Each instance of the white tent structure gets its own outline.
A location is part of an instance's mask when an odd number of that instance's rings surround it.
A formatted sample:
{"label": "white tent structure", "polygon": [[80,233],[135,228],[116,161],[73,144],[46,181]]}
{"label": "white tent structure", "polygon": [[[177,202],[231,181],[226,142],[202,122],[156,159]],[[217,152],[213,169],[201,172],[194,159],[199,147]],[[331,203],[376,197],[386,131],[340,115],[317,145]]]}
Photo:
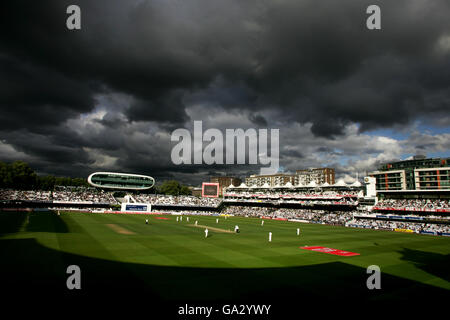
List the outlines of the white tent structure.
{"label": "white tent structure", "polygon": [[310,183],[308,183],[307,187],[309,187],[313,188],[317,187],[317,183],[314,181],[310,181]]}
{"label": "white tent structure", "polygon": [[282,188],[283,186],[282,187],[279,183],[275,185],[274,188]]}
{"label": "white tent structure", "polygon": [[222,191],[223,193],[224,194],[230,191],[228,190],[231,189],[231,190],[235,188],[236,187],[232,184],[231,183],[228,187],[224,187]]}
{"label": "white tent structure", "polygon": [[287,188],[293,188],[294,187],[291,182],[287,182],[284,187]]}
{"label": "white tent structure", "polygon": [[349,186],[353,187],[360,187],[363,185],[358,181],[357,180],[352,184]]}
{"label": "white tent structure", "polygon": [[345,180],[341,179],[332,186],[337,187],[348,187],[348,185],[343,181]]}
{"label": "white tent structure", "polygon": [[296,185],[294,186],[297,188],[303,188],[306,186],[304,185],[300,182]]}
{"label": "white tent structure", "polygon": [[263,188],[272,188],[270,186],[267,182],[265,183],[260,187]]}

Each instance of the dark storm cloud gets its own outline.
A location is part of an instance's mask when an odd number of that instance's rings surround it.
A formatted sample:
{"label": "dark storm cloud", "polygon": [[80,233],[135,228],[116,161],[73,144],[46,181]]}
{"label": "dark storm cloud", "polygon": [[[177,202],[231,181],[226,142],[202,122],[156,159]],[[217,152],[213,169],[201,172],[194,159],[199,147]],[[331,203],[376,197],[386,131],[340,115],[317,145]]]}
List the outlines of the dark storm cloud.
{"label": "dark storm cloud", "polygon": [[62,164],[66,163],[84,163],[89,164],[90,161],[85,152],[75,143],[64,144],[62,139],[54,136],[35,134],[30,133],[24,130],[20,130],[10,134],[3,134],[3,137],[7,143],[13,145],[16,150],[24,152],[29,155],[42,161],[53,163],[58,163]]}
{"label": "dark storm cloud", "polygon": [[188,120],[188,117],[185,111],[185,107],[182,101],[182,93],[178,92],[171,92],[167,94],[159,96],[153,100],[139,100],[132,104],[126,113],[130,121],[154,121],[181,124]]}
{"label": "dark storm cloud", "polygon": [[[202,105],[203,118],[214,118],[216,113],[241,114],[257,127],[283,126],[295,123],[309,124],[314,136],[332,139],[344,134],[347,126],[357,123],[361,131],[408,124],[422,117],[441,124],[447,123],[450,92],[450,4],[447,0],[427,1],[418,0],[378,1],[331,0],[277,1],[200,0],[188,1],[6,1],[0,4],[0,132],[3,139],[18,150],[43,161],[67,162],[78,169],[81,162],[89,166],[117,159],[115,166],[139,171],[188,172],[187,168],[175,167],[166,162],[170,155],[168,140],[152,140],[152,135],[139,122],[166,133],[200,119],[190,119],[189,109]],[[82,30],[70,31],[65,27],[66,9],[69,4],[79,4],[82,15]],[[372,31],[365,29],[368,4],[379,4],[382,10],[382,30]],[[88,121],[83,118],[100,110],[105,113]],[[193,165],[192,172],[207,171]]]}
{"label": "dark storm cloud", "polygon": [[[343,1],[263,1],[255,5],[243,4],[237,1],[131,1],[75,1],[82,9],[82,31],[70,32],[64,28],[65,9],[69,2],[57,1],[22,4],[18,1],[5,3],[2,19],[9,26],[2,31],[5,40],[2,46],[5,55],[13,54],[42,67],[55,69],[71,81],[78,81],[81,87],[87,81],[100,83],[113,90],[133,95],[137,99],[126,112],[130,120],[152,120],[182,123],[188,119],[182,97],[183,90],[192,91],[203,88],[220,76],[226,79],[225,83],[241,83],[239,90],[226,90],[220,99],[220,87],[203,97],[204,103],[211,99],[228,108],[279,108],[295,121],[314,123],[313,130],[318,135],[338,134],[348,122],[361,122],[364,128],[388,125],[400,121],[406,122],[429,109],[439,113],[440,107],[427,106],[425,97],[434,93],[435,83],[449,82],[448,71],[437,72],[436,76],[430,76],[428,70],[449,70],[448,51],[440,59],[431,52],[439,38],[449,33],[448,4],[439,0],[429,7],[423,1],[393,1],[376,1],[382,6],[383,30],[371,32],[365,28],[367,2]],[[57,87],[67,104],[85,112],[93,93],[63,82]],[[44,89],[42,97],[33,97],[36,104],[47,105],[46,100],[54,103]],[[51,76],[42,72],[42,87],[53,89]],[[63,90],[69,87],[78,94],[76,99]],[[399,111],[391,116],[388,112],[394,108]],[[375,118],[372,109],[383,115]],[[33,86],[32,82],[22,84],[27,88]],[[62,112],[62,119],[71,116]],[[16,70],[6,70],[8,76]]]}
{"label": "dark storm cloud", "polygon": [[[344,126],[350,122],[362,123],[361,129],[388,126],[397,123],[405,123],[427,112],[446,112],[444,105],[431,107],[425,101],[436,94],[449,95],[448,87],[443,93],[440,89],[442,82],[449,84],[448,72],[449,66],[449,52],[434,55],[433,50],[439,38],[450,33],[448,2],[436,3],[430,8],[425,1],[411,1],[379,2],[382,9],[382,31],[369,31],[364,27],[365,17],[361,14],[368,5],[363,2],[338,1],[332,4],[326,1],[303,1],[294,3],[270,12],[269,40],[267,44],[267,61],[261,65],[259,75],[254,84],[269,93],[268,97],[272,103],[278,105],[295,120],[313,122],[312,130],[317,135],[327,136],[341,133]],[[426,86],[429,77],[441,80],[440,86]],[[429,76],[430,69],[438,71],[436,76]]]}
{"label": "dark storm cloud", "polygon": [[88,83],[83,83],[70,78],[61,73],[41,65],[36,65],[13,58],[0,55],[0,67],[3,76],[0,76],[0,107],[2,111],[0,117],[0,124],[3,129],[32,128],[39,131],[45,131],[45,126],[53,126],[58,124],[70,117],[76,116],[81,112],[87,112],[92,108],[93,102],[92,96],[93,92]]}
{"label": "dark storm cloud", "polygon": [[263,116],[256,114],[252,114],[249,116],[249,120],[256,125],[260,127],[266,127],[268,126],[268,122],[267,121]]}

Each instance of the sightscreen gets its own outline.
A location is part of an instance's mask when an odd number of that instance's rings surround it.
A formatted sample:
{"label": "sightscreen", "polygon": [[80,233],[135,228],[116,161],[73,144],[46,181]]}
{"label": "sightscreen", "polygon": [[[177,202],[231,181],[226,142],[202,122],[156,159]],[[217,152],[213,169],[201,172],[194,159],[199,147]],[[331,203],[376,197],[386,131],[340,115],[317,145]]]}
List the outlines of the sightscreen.
{"label": "sightscreen", "polygon": [[147,205],[133,205],[127,204],[126,207],[126,211],[147,211]]}

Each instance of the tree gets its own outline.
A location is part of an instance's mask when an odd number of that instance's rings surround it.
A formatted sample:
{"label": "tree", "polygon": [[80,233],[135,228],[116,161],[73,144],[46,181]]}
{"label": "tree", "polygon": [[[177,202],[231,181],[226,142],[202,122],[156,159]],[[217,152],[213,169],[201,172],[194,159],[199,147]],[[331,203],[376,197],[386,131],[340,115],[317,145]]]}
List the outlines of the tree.
{"label": "tree", "polygon": [[174,180],[168,180],[164,182],[163,183],[159,189],[160,193],[168,195],[189,195],[191,194],[191,190],[186,186],[185,185],[181,185],[178,181]]}
{"label": "tree", "polygon": [[188,186],[183,185],[182,187],[181,185],[180,191],[180,195],[191,195],[192,193]]}
{"label": "tree", "polygon": [[28,164],[22,161],[16,161],[12,163],[10,171],[11,173],[12,187],[19,189],[29,189],[33,188],[36,184],[37,180],[37,176],[35,172],[30,168]]}
{"label": "tree", "polygon": [[0,162],[0,187],[3,188],[8,188],[12,183],[11,174],[8,163]]}
{"label": "tree", "polygon": [[55,185],[68,186],[89,186],[86,179],[82,178],[60,177],[56,177],[52,175],[42,176],[38,176],[30,166],[26,162],[20,161],[16,161],[12,163],[8,163],[0,162],[0,188],[27,189],[53,190]]}
{"label": "tree", "polygon": [[168,195],[179,195],[179,192],[181,187],[178,181],[174,180],[167,180],[161,185],[160,189],[161,193]]}
{"label": "tree", "polygon": [[55,183],[55,177],[50,175],[46,176],[38,176],[37,181],[37,189],[44,190],[53,190]]}

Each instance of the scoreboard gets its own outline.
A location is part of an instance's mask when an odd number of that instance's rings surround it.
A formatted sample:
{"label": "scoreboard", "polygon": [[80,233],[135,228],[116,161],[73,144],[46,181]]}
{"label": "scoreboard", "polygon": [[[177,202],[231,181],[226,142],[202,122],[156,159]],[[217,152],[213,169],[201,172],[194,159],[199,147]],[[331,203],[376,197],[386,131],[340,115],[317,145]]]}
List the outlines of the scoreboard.
{"label": "scoreboard", "polygon": [[215,183],[203,182],[202,187],[202,197],[212,197],[217,198],[219,195],[219,183]]}

